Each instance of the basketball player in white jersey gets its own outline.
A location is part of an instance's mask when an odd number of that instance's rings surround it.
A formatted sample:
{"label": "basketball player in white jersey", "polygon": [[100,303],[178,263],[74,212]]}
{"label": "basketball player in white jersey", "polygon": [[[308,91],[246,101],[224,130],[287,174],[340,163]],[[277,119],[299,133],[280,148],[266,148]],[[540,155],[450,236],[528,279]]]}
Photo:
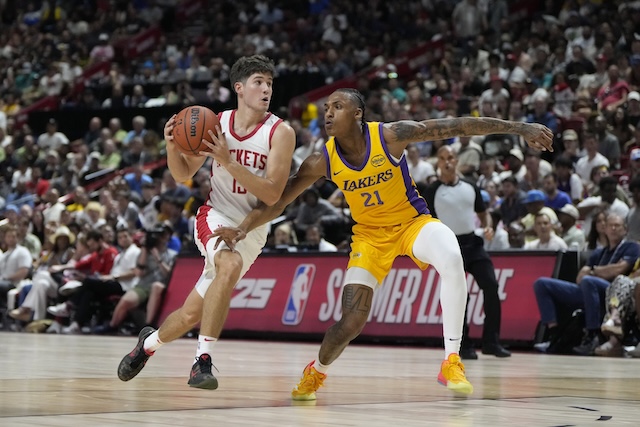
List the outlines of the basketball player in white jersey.
{"label": "basketball player in white jersey", "polygon": [[217,389],[218,383],[212,372],[211,351],[221,332],[228,313],[233,288],[250,267],[262,250],[267,238],[267,227],[258,228],[232,250],[223,245],[214,248],[215,242],[210,236],[213,230],[222,226],[237,226],[260,201],[271,206],[279,200],[288,178],[295,142],[295,134],[292,128],[268,111],[275,71],[273,62],[261,55],[240,58],[231,68],[230,79],[237,96],[238,110],[227,110],[219,114],[220,124],[216,135],[209,131],[212,143],[205,141],[210,150],[197,156],[184,155],[175,147],[172,134],[175,116],[166,123],[164,131],[167,147],[168,167],[176,181],[183,182],[193,177],[209,156],[213,159],[211,167],[211,189],[207,202],[198,210],[194,234],[195,241],[206,262],[202,274],[181,308],[170,314],[157,331],[147,326],[140,331],[138,343],[134,350],[123,358],[118,368],[118,375],[121,380],[128,381],[136,376],[159,347],[182,336],[200,322],[200,332],[196,357],[188,382],[189,386],[207,389]]}

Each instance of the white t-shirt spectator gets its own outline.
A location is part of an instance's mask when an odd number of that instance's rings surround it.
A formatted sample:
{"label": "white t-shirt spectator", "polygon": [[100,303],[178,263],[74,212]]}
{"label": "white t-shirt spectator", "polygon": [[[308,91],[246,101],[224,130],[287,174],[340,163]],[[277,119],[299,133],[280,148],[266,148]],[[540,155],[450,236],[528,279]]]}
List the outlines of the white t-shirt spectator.
{"label": "white t-shirt spectator", "polygon": [[0,255],[0,279],[5,279],[13,275],[21,268],[31,268],[32,264],[32,257],[29,251],[26,247],[17,244],[14,249],[10,249]]}
{"label": "white t-shirt spectator", "polygon": [[435,171],[432,165],[428,162],[424,160],[420,159],[415,166],[408,160],[407,163],[408,169],[411,176],[416,183],[421,182],[426,182],[427,178],[435,175]]}
{"label": "white t-shirt spectator", "polygon": [[576,173],[577,173],[585,184],[591,182],[590,175],[593,168],[599,166],[603,166],[610,167],[610,163],[606,157],[597,152],[593,159],[589,160],[588,156],[584,156],[578,160],[575,166]]}
{"label": "white t-shirt spectator", "polygon": [[526,242],[523,249],[528,250],[545,250],[556,251],[561,250],[569,248],[568,247],[565,241],[554,233],[551,233],[550,240],[546,243],[541,243],[539,238],[529,242]]}
{"label": "white t-shirt spectator", "polygon": [[55,150],[59,150],[61,146],[69,144],[69,139],[62,132],[56,132],[51,135],[47,133],[44,133],[39,136],[37,143],[41,150],[42,151],[47,151],[51,149]]}
{"label": "white t-shirt spectator", "polygon": [[[111,270],[111,276],[120,276],[130,271],[136,267],[137,260],[141,250],[137,245],[131,244],[125,251],[121,252],[115,257],[113,266]],[[123,290],[128,291],[138,283],[138,275],[126,280],[118,280]]]}

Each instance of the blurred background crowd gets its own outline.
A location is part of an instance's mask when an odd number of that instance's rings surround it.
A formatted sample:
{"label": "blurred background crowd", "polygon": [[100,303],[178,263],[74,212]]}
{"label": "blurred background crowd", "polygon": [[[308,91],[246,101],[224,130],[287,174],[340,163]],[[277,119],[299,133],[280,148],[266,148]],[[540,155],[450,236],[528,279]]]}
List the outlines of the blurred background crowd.
{"label": "blurred background crowd", "polygon": [[[134,245],[146,248],[144,230],[170,230],[170,239],[160,241],[158,255],[192,249],[193,217],[208,193],[208,164],[188,183],[176,183],[166,169],[162,128],[167,117],[187,104],[203,104],[219,110],[232,107],[235,98],[228,81],[229,68],[238,57],[261,52],[274,60],[278,73],[271,110],[290,122],[298,134],[292,171],[327,140],[322,125],[322,96],[311,90],[348,80],[366,96],[366,120],[388,121],[469,116],[480,116],[546,124],[555,133],[554,153],[532,151],[514,134],[422,142],[407,148],[409,169],[419,189],[438,178],[436,148],[446,144],[455,147],[460,175],[477,184],[494,219],[495,237],[485,245],[490,250],[533,249],[590,251],[607,246],[606,215],[611,212],[625,219],[625,240],[640,240],[640,176],[640,2],[590,0],[410,0],[401,2],[330,0],[307,0],[186,2],[175,0],[0,0],[0,216],[4,217],[0,248],[11,253],[16,245],[27,248],[33,262],[22,276],[0,272],[8,290],[29,278],[59,250],[56,238],[69,235],[76,261],[106,245],[125,250],[117,233],[126,228]],[[275,222],[266,251],[348,251],[351,219],[341,193],[331,181],[319,180]],[[14,315],[26,320],[52,318],[43,308],[16,309],[28,292],[15,292]],[[165,276],[150,281],[148,291],[126,306],[132,310],[154,299]],[[409,72],[397,58],[425,43],[430,47]],[[77,269],[70,265],[52,276],[57,285],[96,273],[97,263],[77,278],[60,272]],[[84,295],[52,311],[57,316],[92,299]],[[98,230],[104,239],[87,247],[89,232]],[[113,280],[112,266],[101,265],[103,280]],[[84,313],[73,328],[68,333],[89,326]],[[54,292],[46,298],[51,303],[61,296]],[[119,321],[108,323],[109,330],[117,329]],[[118,296],[136,287],[127,285]],[[10,244],[14,228],[17,242]]]}

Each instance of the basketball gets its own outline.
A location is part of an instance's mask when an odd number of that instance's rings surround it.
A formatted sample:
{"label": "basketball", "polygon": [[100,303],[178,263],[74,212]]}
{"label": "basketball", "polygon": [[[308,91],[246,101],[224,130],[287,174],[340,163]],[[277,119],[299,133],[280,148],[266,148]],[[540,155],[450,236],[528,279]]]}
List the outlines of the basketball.
{"label": "basketball", "polygon": [[194,105],[185,108],[178,113],[175,120],[176,122],[173,131],[173,135],[176,146],[181,152],[187,155],[197,155],[202,151],[208,151],[208,147],[202,143],[202,139],[210,140],[208,129],[216,133],[215,127],[220,125],[217,114],[208,108],[203,106]]}

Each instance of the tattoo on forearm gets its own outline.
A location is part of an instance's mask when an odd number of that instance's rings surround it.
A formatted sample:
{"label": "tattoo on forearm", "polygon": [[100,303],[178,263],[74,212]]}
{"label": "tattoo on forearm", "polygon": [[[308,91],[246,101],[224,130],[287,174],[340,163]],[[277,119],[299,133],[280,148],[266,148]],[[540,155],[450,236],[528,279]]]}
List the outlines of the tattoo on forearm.
{"label": "tattoo on forearm", "polygon": [[395,134],[398,142],[415,142],[445,139],[457,136],[462,136],[485,135],[499,133],[518,133],[522,127],[522,123],[513,122],[490,118],[473,118],[466,117],[462,118],[455,118],[426,120],[421,122],[407,121],[399,121],[392,124],[391,129]]}
{"label": "tattoo on forearm", "polygon": [[368,314],[370,310],[373,291],[372,289],[366,286],[345,286],[342,297],[343,311],[348,311],[364,313]]}

